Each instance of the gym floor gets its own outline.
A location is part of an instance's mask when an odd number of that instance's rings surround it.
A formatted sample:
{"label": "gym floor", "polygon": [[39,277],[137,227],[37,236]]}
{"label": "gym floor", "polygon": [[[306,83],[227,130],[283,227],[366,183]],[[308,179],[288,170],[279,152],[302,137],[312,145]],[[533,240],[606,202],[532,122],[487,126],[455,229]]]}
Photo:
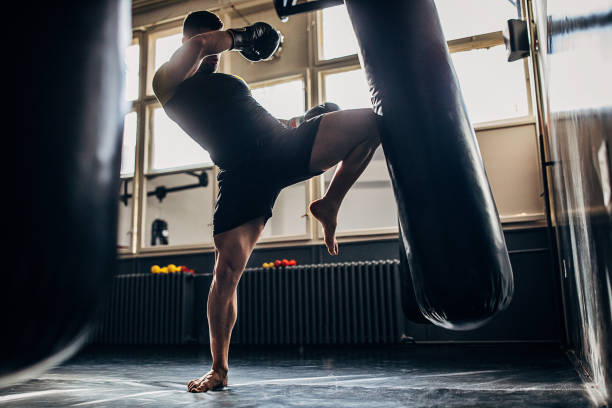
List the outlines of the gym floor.
{"label": "gym floor", "polygon": [[66,363],[34,380],[4,390],[0,396],[0,406],[15,407],[84,406],[142,406],[271,407],[428,407],[433,406],[456,407],[473,406],[504,407],[587,407],[591,403],[578,376],[560,346],[541,344],[461,345],[410,345],[369,348],[362,347],[326,348],[233,348],[230,355],[230,386],[223,390],[204,394],[186,393],[186,382],[207,370],[211,363],[207,347],[171,348],[90,348]]}

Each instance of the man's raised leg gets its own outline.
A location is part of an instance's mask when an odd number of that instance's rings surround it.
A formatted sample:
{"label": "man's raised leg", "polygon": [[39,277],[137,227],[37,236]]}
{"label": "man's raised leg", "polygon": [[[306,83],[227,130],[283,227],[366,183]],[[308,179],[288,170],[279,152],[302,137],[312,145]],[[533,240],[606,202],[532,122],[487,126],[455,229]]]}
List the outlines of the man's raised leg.
{"label": "man's raised leg", "polygon": [[222,387],[227,385],[228,357],[231,333],[237,318],[237,298],[236,291],[238,283],[254,247],[264,227],[264,219],[260,217],[231,230],[215,235],[214,239],[216,250],[216,256],[212,282],[209,293],[207,305],[207,311],[209,326],[211,354],[213,360],[211,370],[203,376],[188,383],[188,391],[193,392],[204,392]]}
{"label": "man's raised leg", "polygon": [[376,117],[371,109],[355,109],[328,113],[323,116],[314,143],[310,161],[310,171],[324,171],[339,163],[329,186],[324,196],[310,204],[310,210],[313,215],[322,225],[324,232],[326,245],[330,254],[338,255],[338,246],[335,236],[339,207],[347,192],[366,168],[380,142],[379,134],[376,122]]}

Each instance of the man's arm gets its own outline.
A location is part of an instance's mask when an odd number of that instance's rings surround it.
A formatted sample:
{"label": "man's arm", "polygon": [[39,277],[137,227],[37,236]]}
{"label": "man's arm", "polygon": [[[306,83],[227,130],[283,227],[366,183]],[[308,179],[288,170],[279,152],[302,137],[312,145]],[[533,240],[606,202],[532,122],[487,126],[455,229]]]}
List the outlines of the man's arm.
{"label": "man's arm", "polygon": [[195,74],[202,59],[209,55],[218,54],[231,48],[233,43],[233,38],[231,34],[226,31],[214,31],[197,35],[186,41],[172,56],[169,61],[162,65],[153,78],[153,87],[156,94],[163,104],[170,98],[165,97],[169,90],[176,88],[181,82]]}

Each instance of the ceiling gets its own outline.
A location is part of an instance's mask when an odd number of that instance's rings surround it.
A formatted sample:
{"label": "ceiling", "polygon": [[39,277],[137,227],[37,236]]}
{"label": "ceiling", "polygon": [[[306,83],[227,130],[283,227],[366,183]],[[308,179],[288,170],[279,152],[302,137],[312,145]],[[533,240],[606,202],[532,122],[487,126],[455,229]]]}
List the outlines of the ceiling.
{"label": "ceiling", "polygon": [[[132,0],[132,13],[136,14],[163,7],[176,4],[178,3],[185,2],[185,0]],[[210,3],[217,3],[218,6],[225,5],[235,5],[237,6],[243,3],[252,3],[252,0],[217,0]],[[272,0],[269,1],[272,3]]]}

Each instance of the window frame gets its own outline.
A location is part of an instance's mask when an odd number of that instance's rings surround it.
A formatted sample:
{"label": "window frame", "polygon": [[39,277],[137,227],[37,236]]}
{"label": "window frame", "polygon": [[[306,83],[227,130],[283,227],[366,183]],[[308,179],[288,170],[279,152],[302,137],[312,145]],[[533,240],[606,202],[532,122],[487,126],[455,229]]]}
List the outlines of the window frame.
{"label": "window frame", "polygon": [[[304,104],[305,102],[304,113],[307,109],[308,103],[308,97],[309,81],[307,72],[301,71],[302,72],[292,74],[284,75],[280,77],[275,77],[271,79],[262,80],[251,83],[249,87],[251,90],[264,87],[297,80],[302,80],[304,84]],[[305,234],[284,235],[265,237],[260,237],[259,242],[263,244],[267,244],[287,242],[302,242],[311,240],[313,235],[313,223],[307,221]],[[302,217],[313,218],[308,215],[308,207],[310,203],[313,191],[312,180],[306,180],[304,203],[306,212]]]}
{"label": "window frame", "polygon": [[173,174],[193,170],[198,170],[202,168],[210,168],[214,167],[214,163],[208,164],[200,163],[189,165],[179,166],[156,170],[152,169],[154,141],[155,136],[153,127],[154,117],[153,111],[162,107],[161,103],[156,100],[155,101],[146,105],[147,131],[146,146],[145,167],[142,172],[146,176],[156,176],[168,174]]}
{"label": "window frame", "polygon": [[[175,245],[171,244],[164,246],[151,246],[145,244],[146,232],[146,212],[147,208],[146,203],[146,193],[143,196],[145,202],[141,214],[140,223],[143,227],[140,232],[141,247],[138,252],[143,254],[160,253],[180,253],[192,251],[199,251],[203,249],[214,250],[214,240],[211,235],[210,240],[191,244],[183,244]],[[213,213],[218,192],[218,185],[216,181],[218,170],[217,166],[203,166],[199,167],[190,167],[186,169],[176,169],[172,171],[157,172],[144,175],[143,185],[146,192],[146,187],[148,183],[148,176],[168,176],[176,174],[180,174],[190,170],[197,171],[209,171],[213,174],[209,178],[209,184],[212,188],[211,213]],[[212,227],[212,218],[208,225]]]}

